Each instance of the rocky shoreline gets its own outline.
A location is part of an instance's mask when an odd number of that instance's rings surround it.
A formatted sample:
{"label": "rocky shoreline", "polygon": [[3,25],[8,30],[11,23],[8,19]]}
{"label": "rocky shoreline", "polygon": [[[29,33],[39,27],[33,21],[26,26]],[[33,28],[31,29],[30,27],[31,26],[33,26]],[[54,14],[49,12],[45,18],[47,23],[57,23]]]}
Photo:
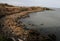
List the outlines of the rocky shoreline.
{"label": "rocky shoreline", "polygon": [[0,4],[0,27],[1,31],[0,31],[2,35],[4,35],[6,38],[11,39],[14,41],[56,41],[56,36],[53,34],[50,35],[50,34],[46,36],[42,35],[37,31],[33,29],[25,29],[25,24],[22,24],[24,23],[19,20],[23,18],[29,17],[29,14],[34,12],[38,12],[46,10],[52,10],[52,9],[40,7],[20,7],[14,6],[10,6],[7,4],[2,4],[4,5]]}

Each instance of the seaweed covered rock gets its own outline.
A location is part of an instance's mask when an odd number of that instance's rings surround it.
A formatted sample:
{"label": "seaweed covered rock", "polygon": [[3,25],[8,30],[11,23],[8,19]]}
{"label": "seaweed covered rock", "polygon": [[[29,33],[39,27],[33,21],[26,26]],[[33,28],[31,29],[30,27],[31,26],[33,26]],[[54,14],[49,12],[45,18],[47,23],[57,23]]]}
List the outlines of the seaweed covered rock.
{"label": "seaweed covered rock", "polygon": [[27,39],[23,41],[56,41],[56,37],[55,34],[50,34],[46,36],[41,34],[35,30],[29,30],[29,33],[27,38],[25,38]]}

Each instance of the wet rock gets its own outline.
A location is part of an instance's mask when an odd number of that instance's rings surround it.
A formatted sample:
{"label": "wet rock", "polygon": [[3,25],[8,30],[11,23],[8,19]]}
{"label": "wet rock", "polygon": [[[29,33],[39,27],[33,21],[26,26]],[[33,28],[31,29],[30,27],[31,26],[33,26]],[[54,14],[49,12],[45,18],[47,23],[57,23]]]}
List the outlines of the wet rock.
{"label": "wet rock", "polygon": [[29,17],[29,15],[28,15],[24,15],[20,17],[25,18]]}
{"label": "wet rock", "polygon": [[39,25],[43,25],[45,24],[41,24]]}
{"label": "wet rock", "polygon": [[54,34],[49,34],[48,36],[53,40],[51,41],[56,41],[56,35]]}
{"label": "wet rock", "polygon": [[6,39],[6,41],[15,41],[10,38],[7,38],[9,39]]}
{"label": "wet rock", "polygon": [[28,24],[31,26],[36,26],[33,24]]}

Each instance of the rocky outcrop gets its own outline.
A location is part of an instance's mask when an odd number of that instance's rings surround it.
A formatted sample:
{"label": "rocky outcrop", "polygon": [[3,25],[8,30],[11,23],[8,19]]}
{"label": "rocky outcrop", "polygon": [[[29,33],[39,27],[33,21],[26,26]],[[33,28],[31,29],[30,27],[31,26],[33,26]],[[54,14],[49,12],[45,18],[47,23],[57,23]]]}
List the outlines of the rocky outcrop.
{"label": "rocky outcrop", "polygon": [[[5,6],[3,7],[0,6],[0,17],[1,15],[0,20],[0,30],[2,31],[0,31],[2,35],[4,35],[7,39],[8,37],[8,39],[12,37],[12,38],[14,41],[16,40],[17,41],[17,40],[22,41],[56,41],[55,38],[56,40],[56,36],[54,35],[49,36],[51,35],[47,36],[49,35],[46,36],[42,35],[37,31],[32,29],[25,29],[25,27],[26,27],[24,23],[20,21],[21,18],[25,18],[29,16],[29,13],[40,11],[42,11],[47,10],[41,7],[17,7],[11,6],[11,8],[8,4],[7,6],[3,5]],[[14,39],[15,39],[15,40],[14,40]]]}

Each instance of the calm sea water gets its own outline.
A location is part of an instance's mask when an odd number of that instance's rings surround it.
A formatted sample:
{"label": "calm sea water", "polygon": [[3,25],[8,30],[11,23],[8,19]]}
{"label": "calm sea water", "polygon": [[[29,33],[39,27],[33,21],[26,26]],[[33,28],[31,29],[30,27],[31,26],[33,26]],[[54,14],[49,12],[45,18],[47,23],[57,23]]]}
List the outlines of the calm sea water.
{"label": "calm sea water", "polygon": [[[26,28],[33,29],[37,30],[44,34],[47,34],[52,33],[56,35],[57,37],[57,41],[60,41],[60,9],[59,8],[57,9],[57,8],[53,10],[55,11],[49,11],[37,12],[29,14],[30,17],[23,19],[20,20],[24,22],[23,23],[28,27]],[[34,24],[34,26],[31,26],[27,24]]]}

